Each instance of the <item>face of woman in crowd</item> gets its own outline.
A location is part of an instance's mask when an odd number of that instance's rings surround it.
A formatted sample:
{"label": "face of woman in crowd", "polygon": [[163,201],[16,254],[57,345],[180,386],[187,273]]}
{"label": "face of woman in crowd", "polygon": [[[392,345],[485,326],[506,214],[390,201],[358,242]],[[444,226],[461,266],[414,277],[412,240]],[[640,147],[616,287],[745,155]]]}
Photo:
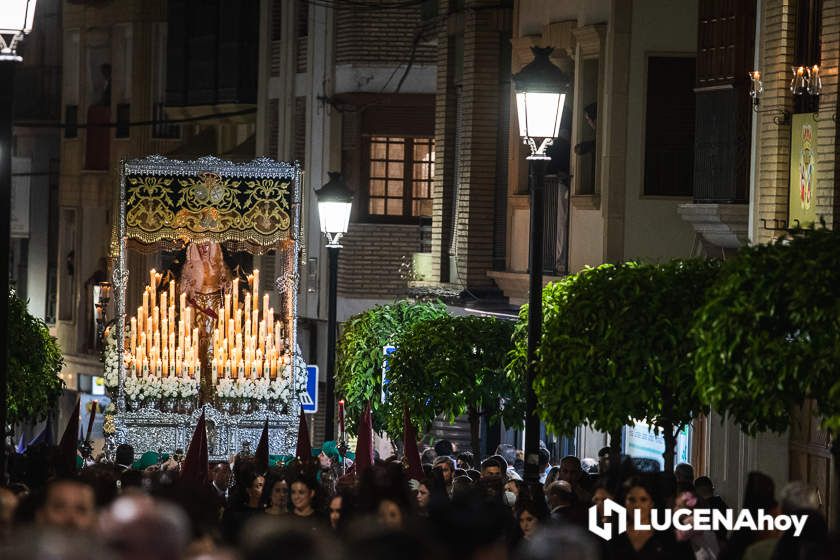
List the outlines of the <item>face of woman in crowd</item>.
{"label": "face of woman in crowd", "polygon": [[247,492],[250,504],[253,506],[258,503],[262,495],[265,481],[262,476],[257,476],[252,482]]}
{"label": "face of woman in crowd", "polygon": [[291,487],[291,500],[293,505],[296,510],[305,511],[311,506],[312,500],[314,497],[314,490],[311,490],[307,485],[302,482],[294,482]]}
{"label": "face of woman in crowd", "polygon": [[271,506],[285,510],[288,502],[288,486],[285,480],[281,480],[274,483],[271,492]]}
{"label": "face of woman in crowd", "polygon": [[329,518],[332,529],[336,529],[340,520],[341,515],[342,503],[342,496],[334,496],[331,500],[329,506]]}
{"label": "face of woman in crowd", "polygon": [[422,483],[418,488],[416,497],[418,506],[422,509],[428,508],[430,497],[430,492],[428,488]]}
{"label": "face of woman in crowd", "polygon": [[395,502],[386,499],[381,501],[378,508],[378,520],[382,526],[391,529],[400,529],[402,526],[402,513],[399,507]]}
{"label": "face of woman in crowd", "polygon": [[517,496],[519,495],[519,486],[512,480],[506,483],[504,488],[506,492],[507,491],[511,492]]}
{"label": "face of woman in crowd", "polygon": [[629,510],[640,510],[640,519],[644,524],[650,521],[650,513],[653,506],[653,499],[644,487],[637,486],[633,486],[628,492],[625,498],[625,507]]}
{"label": "face of woman in crowd", "polygon": [[612,497],[606,489],[602,488],[597,488],[594,493],[592,499],[592,504],[596,506],[598,511],[599,515],[603,516],[604,510],[603,504],[605,500]]}
{"label": "face of woman in crowd", "polygon": [[536,530],[538,525],[538,519],[527,510],[523,510],[520,514],[519,519],[519,525],[525,539],[528,539],[532,537]]}

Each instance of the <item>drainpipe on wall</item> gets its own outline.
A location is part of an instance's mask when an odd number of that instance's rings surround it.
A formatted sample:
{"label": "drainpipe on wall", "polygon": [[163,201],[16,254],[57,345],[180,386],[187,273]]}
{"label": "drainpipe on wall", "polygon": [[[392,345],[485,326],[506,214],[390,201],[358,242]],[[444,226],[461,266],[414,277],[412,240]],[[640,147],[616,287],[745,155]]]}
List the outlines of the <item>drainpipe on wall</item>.
{"label": "drainpipe on wall", "polygon": [[[757,170],[757,160],[759,152],[758,145],[758,123],[759,119],[757,113],[753,113],[751,129],[751,151],[750,164],[749,193],[748,230],[748,243],[751,244],[756,241],[758,236],[755,227],[758,198],[758,186],[756,178]],[[758,69],[760,64],[761,23],[762,21],[762,0],[756,0],[755,36],[754,49],[754,60],[753,69]]]}

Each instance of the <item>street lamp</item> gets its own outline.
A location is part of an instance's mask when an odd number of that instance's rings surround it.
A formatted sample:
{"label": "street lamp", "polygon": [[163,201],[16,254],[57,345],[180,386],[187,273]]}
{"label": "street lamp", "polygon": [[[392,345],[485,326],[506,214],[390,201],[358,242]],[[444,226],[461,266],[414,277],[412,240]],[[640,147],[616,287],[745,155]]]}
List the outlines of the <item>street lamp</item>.
{"label": "street lamp", "polygon": [[348,188],[341,174],[337,172],[329,172],[329,181],[316,192],[321,229],[328,242],[326,246],[329,257],[328,341],[327,358],[325,417],[325,441],[334,440],[335,374],[335,363],[337,318],[336,314],[337,298],[338,257],[341,246],[339,242],[341,238],[348,230],[353,194]]}
{"label": "street lamp", "polygon": [[529,165],[530,203],[530,230],[528,336],[526,385],[525,462],[525,483],[539,484],[539,441],[540,423],[536,411],[536,396],[533,388],[536,372],[536,351],[541,337],[542,315],[543,238],[544,234],[543,195],[546,163],[551,159],[545,152],[558,135],[566,96],[569,89],[569,78],[548,59],[553,49],[532,47],[534,59],[513,77],[515,88],[520,135],[524,143],[530,147],[531,153],[527,158]]}
{"label": "street lamp", "polygon": [[10,226],[11,198],[11,175],[14,75],[15,66],[23,59],[17,52],[17,45],[32,29],[37,0],[4,0],[0,9],[0,247],[0,281],[6,286],[5,292],[0,299],[0,346],[0,470],[1,483],[6,481],[6,436],[7,412],[6,408],[8,371],[8,316]]}

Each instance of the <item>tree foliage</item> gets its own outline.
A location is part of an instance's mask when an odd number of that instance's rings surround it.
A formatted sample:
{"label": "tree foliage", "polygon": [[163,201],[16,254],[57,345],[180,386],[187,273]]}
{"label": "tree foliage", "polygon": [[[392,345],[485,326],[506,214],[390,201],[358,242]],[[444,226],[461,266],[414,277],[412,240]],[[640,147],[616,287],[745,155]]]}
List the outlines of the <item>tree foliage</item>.
{"label": "tree foliage", "polygon": [[355,433],[357,423],[367,401],[371,401],[373,428],[380,433],[386,426],[385,411],[381,401],[381,380],[383,360],[383,346],[395,345],[401,334],[415,324],[447,315],[446,306],[440,302],[422,302],[400,301],[393,304],[376,306],[352,317],[344,325],[337,348],[336,388],[338,396],[346,400],[347,424],[348,432]]}
{"label": "tree foliage", "polygon": [[55,338],[51,336],[44,322],[28,313],[25,302],[10,291],[8,296],[9,308],[8,324],[9,340],[9,356],[7,410],[7,419],[10,424],[26,421],[36,422],[42,420],[54,408],[64,386],[59,374],[63,365],[63,358],[59,347]]}
{"label": "tree foliage", "polygon": [[508,426],[519,425],[524,417],[522,380],[507,376],[504,370],[512,343],[513,323],[488,317],[468,316],[446,316],[415,323],[399,337],[397,350],[393,355],[391,362],[387,424],[390,434],[402,433],[403,407],[407,406],[411,413],[411,419],[420,430],[427,430],[435,417],[442,414],[451,420],[466,413],[470,421],[473,453],[479,452],[478,430],[481,416],[485,414],[491,422],[501,420]]}
{"label": "tree foliage", "polygon": [[729,412],[741,429],[750,434],[768,430],[780,432],[789,428],[792,410],[808,398],[813,398],[826,428],[836,435],[840,433],[840,279],[840,233],[824,229],[803,232],[792,239],[744,248],[736,258],[727,263],[719,280],[710,291],[707,301],[698,314],[693,333],[699,343],[695,361],[698,380],[704,398],[718,410]]}
{"label": "tree foliage", "polygon": [[[657,265],[636,263],[608,264],[585,270],[546,287],[543,297],[544,323],[538,358],[535,387],[542,419],[556,433],[571,434],[577,426],[584,425],[612,434],[615,441],[621,429],[637,420],[646,420],[666,435],[666,447],[673,449],[678,431],[701,411],[702,407],[695,385],[693,365],[688,356],[693,349],[688,334],[692,325],[693,313],[703,301],[704,293],[719,269],[715,261],[689,260]],[[516,335],[516,347],[509,367],[510,371],[524,370],[527,365],[527,307],[523,307]],[[673,461],[672,453],[665,452],[666,465]]]}

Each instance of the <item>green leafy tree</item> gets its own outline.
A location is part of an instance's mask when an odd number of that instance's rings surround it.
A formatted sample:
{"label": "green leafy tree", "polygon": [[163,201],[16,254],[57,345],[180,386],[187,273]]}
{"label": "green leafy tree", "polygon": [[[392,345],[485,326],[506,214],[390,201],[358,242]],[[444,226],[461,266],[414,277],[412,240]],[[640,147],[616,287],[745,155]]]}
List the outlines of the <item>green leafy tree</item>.
{"label": "green leafy tree", "polygon": [[42,420],[55,407],[64,385],[59,376],[63,363],[62,354],[55,338],[50,335],[47,326],[39,319],[28,313],[25,302],[9,291],[9,357],[7,407],[7,420],[12,425],[24,421],[36,422]]}
{"label": "green leafy tree", "polygon": [[695,358],[697,378],[704,398],[718,410],[729,413],[742,430],[751,435],[764,431],[782,432],[790,426],[792,412],[807,399],[813,399],[824,426],[831,435],[836,468],[840,469],[840,312],[840,232],[822,229],[802,232],[792,239],[744,248],[737,257],[726,264],[719,280],[709,292],[708,300],[699,312],[693,333],[699,343]]}
{"label": "green leafy tree", "polygon": [[452,420],[465,413],[470,423],[472,451],[480,454],[479,429],[481,417],[486,416],[492,423],[503,419],[507,426],[521,424],[524,413],[522,380],[505,375],[507,356],[512,347],[513,323],[489,317],[467,316],[445,316],[414,324],[399,337],[398,348],[392,357],[391,364],[387,423],[389,434],[402,433],[403,407],[407,406],[411,413],[411,419],[420,430],[427,430],[436,416],[443,415]]}
{"label": "green leafy tree", "polygon": [[393,304],[376,306],[350,318],[343,326],[337,349],[336,388],[338,394],[346,400],[347,424],[348,432],[355,433],[357,423],[367,401],[371,401],[373,428],[380,433],[386,428],[385,410],[381,402],[381,382],[383,359],[383,346],[395,345],[400,335],[414,324],[447,315],[446,306],[440,302],[423,302],[399,301]]}
{"label": "green leafy tree", "polygon": [[[663,457],[667,468],[672,469],[676,434],[703,409],[695,384],[693,365],[688,356],[692,349],[689,335],[693,316],[718,268],[714,261],[673,261],[663,266],[629,262],[617,265],[607,264],[572,275],[545,288],[543,301],[544,322],[535,387],[543,420],[557,433],[570,434],[577,426],[587,425],[610,434],[614,452],[618,451],[621,429],[637,420],[645,420],[662,431],[667,443]],[[523,370],[527,364],[527,308],[522,309],[509,371]]]}

